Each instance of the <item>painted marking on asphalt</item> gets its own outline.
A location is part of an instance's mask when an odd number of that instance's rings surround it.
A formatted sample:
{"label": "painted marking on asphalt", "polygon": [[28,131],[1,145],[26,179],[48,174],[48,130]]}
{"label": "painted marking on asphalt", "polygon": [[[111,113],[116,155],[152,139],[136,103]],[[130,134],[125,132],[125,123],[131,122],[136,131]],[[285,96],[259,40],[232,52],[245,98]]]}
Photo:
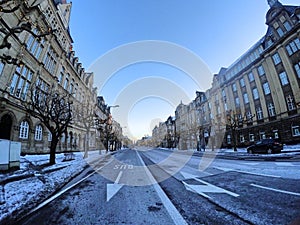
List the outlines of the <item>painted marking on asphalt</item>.
{"label": "painted marking on asphalt", "polygon": [[293,192],[281,190],[280,189],[276,189],[263,186],[254,184],[251,184],[251,186],[252,186],[263,189],[270,190],[276,192],[288,194],[298,196],[300,196],[300,193]]}
{"label": "painted marking on asphalt", "polygon": [[123,173],[123,171],[120,171],[118,175],[116,180],[115,180],[114,184],[107,184],[107,200],[106,200],[107,202],[110,201],[111,198],[124,186],[123,184],[119,184],[120,179]]}
{"label": "painted marking on asphalt", "polygon": [[268,174],[257,173],[245,171],[232,169],[228,168],[218,167],[214,167],[225,172],[235,172],[249,174],[251,175],[262,176],[276,178],[281,178],[281,176],[272,175]]}
{"label": "painted marking on asphalt", "polygon": [[203,193],[223,193],[228,194],[234,197],[238,197],[239,195],[235,193],[222,188],[216,186],[200,179],[197,178],[193,179],[203,184],[199,185],[193,185],[187,184],[187,183],[183,181],[184,186],[185,184],[186,189],[192,191],[201,195],[204,197],[211,199],[212,198],[207,195]]}
{"label": "painted marking on asphalt", "polygon": [[73,188],[79,184],[93,175],[103,168],[103,167],[112,162],[112,160],[111,159],[108,163],[100,167],[93,172],[87,176],[78,181],[72,185],[68,187],[67,188],[60,191],[45,201],[43,202],[35,208],[30,211],[27,215],[29,215],[37,211],[45,206],[63,194],[69,190]]}
{"label": "painted marking on asphalt", "polygon": [[257,173],[245,171],[240,171],[234,170],[237,172],[248,174],[252,175],[261,176],[269,177],[274,178],[281,178],[281,176],[271,175],[267,174]]}
{"label": "painted marking on asphalt", "polygon": [[294,166],[294,164],[289,162],[276,162],[275,164],[278,166],[288,166],[289,167]]}
{"label": "painted marking on asphalt", "polygon": [[231,171],[235,171],[231,168],[219,167],[213,167],[220,170],[221,170],[225,172]]}
{"label": "painted marking on asphalt", "polygon": [[145,172],[146,172],[150,180],[152,181],[153,185],[154,188],[162,202],[164,206],[168,212],[173,221],[175,225],[187,225],[187,223],[182,216],[178,211],[171,201],[167,196],[165,193],[154,178],[142,159],[139,153],[136,151],[138,157],[141,162],[142,166],[145,168]]}
{"label": "painted marking on asphalt", "polygon": [[247,165],[254,166],[259,164],[261,163],[250,162],[246,162],[242,164]]}

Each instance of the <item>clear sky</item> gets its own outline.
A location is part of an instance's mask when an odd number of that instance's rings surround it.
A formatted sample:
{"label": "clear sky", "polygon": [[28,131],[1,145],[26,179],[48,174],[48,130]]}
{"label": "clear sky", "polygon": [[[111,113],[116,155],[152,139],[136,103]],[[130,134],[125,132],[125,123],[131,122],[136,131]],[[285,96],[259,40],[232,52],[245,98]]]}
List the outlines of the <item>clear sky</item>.
{"label": "clear sky", "polygon": [[[108,105],[117,105],[121,107],[112,109],[113,117],[124,127],[124,131],[131,137],[139,138],[146,134],[151,135],[152,128],[159,121],[165,121],[169,115],[174,115],[175,109],[180,102],[188,103],[195,98],[195,92],[209,89],[212,79],[212,74],[218,73],[221,67],[228,67],[262,37],[266,33],[265,16],[269,8],[267,0],[110,0],[72,0],[72,8],[70,24],[70,30],[74,43],[75,52],[86,71],[92,70],[96,73],[94,81],[99,91],[99,95],[103,95]],[[183,67],[177,66],[191,55],[197,56],[207,68],[210,73],[203,69],[202,75],[196,74],[192,75],[186,68],[191,60],[186,60]],[[299,5],[300,0],[280,0],[283,5]],[[158,47],[149,47],[149,40],[163,45]],[[147,49],[144,56],[136,52],[146,45]],[[195,63],[189,66],[195,70],[199,70]],[[105,69],[108,64],[115,69]],[[169,62],[169,58],[174,58],[175,61]],[[160,92],[164,87],[166,92]],[[134,44],[141,43],[141,47]],[[186,56],[184,51],[190,52]],[[174,100],[171,95],[175,95]]]}

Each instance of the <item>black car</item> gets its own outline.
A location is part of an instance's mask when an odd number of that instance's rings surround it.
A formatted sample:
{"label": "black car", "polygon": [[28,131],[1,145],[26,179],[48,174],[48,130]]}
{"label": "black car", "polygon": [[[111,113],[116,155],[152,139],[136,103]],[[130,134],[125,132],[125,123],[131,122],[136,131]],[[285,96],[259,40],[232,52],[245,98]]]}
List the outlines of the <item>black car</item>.
{"label": "black car", "polygon": [[273,139],[263,139],[259,141],[258,141],[253,145],[252,145],[247,148],[247,152],[251,154],[254,153],[265,153],[269,154],[276,153],[280,153],[283,148],[283,145],[277,141]]}

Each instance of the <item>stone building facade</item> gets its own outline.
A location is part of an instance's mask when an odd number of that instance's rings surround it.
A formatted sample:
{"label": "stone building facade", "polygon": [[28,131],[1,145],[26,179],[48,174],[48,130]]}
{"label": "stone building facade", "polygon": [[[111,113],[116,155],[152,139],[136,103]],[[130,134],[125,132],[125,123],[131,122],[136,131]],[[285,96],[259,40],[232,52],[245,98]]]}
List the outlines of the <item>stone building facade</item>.
{"label": "stone building facade", "polygon": [[164,122],[160,122],[158,126],[155,126],[153,130],[152,131],[152,138],[151,136],[152,145],[156,147],[173,148],[175,148],[177,145],[178,139],[176,135],[176,129],[175,122],[175,118],[171,116],[169,116],[167,120]]}
{"label": "stone building facade", "polygon": [[[269,1],[270,8],[266,15],[266,23],[268,27],[266,35],[262,38],[243,55],[227,69],[222,69],[216,78],[219,82],[213,82],[213,89],[215,85],[219,94],[217,104],[219,105],[221,118],[226,118],[229,112],[233,113],[239,117],[241,121],[240,125],[237,130],[237,140],[239,145],[248,145],[258,140],[265,138],[272,138],[277,139],[285,143],[293,143],[300,142],[300,110],[299,106],[300,98],[300,6],[287,6],[283,5],[278,1]],[[231,146],[232,138],[232,133],[229,129],[225,135],[223,145]]]}
{"label": "stone building facade", "polygon": [[[193,149],[195,141],[201,144],[204,140],[206,145],[212,148],[217,147],[231,147],[235,137],[239,146],[247,146],[258,140],[266,138],[273,138],[286,143],[300,143],[300,7],[283,5],[278,0],[268,1],[270,8],[266,15],[266,23],[268,27],[266,34],[235,62],[227,68],[221,68],[218,74],[213,75],[212,87],[204,92],[196,92],[196,98],[189,105],[179,104],[175,110],[176,123],[176,134],[179,138],[178,149]],[[229,119],[232,117],[237,119],[237,125],[235,135],[229,125]]]}
{"label": "stone building facade", "polygon": [[[45,126],[40,121],[25,113],[22,103],[26,100],[28,92],[30,86],[38,82],[46,89],[53,84],[60,90],[71,93],[74,107],[88,107],[91,111],[95,111],[95,105],[97,105],[97,90],[94,86],[94,74],[86,72],[72,48],[73,41],[69,29],[69,23],[72,3],[68,3],[63,0],[46,0],[31,9],[26,11],[26,7],[30,6],[36,1],[30,0],[24,2],[17,11],[9,13],[1,13],[0,26],[4,29],[9,29],[29,22],[34,34],[39,34],[50,28],[53,32],[40,38],[38,38],[30,32],[24,31],[8,37],[12,48],[4,48],[0,49],[0,56],[8,55],[18,60],[19,63],[10,63],[3,59],[0,64],[0,139],[5,139],[22,142],[22,153],[43,153],[49,151],[49,144],[51,140],[51,135]],[[88,141],[86,133],[88,131],[84,125],[84,121],[76,121],[61,138],[56,151],[83,150],[88,145],[89,149],[93,149],[97,148],[96,143],[97,131],[95,127],[89,127]],[[2,32],[0,41],[3,41],[4,34]]]}

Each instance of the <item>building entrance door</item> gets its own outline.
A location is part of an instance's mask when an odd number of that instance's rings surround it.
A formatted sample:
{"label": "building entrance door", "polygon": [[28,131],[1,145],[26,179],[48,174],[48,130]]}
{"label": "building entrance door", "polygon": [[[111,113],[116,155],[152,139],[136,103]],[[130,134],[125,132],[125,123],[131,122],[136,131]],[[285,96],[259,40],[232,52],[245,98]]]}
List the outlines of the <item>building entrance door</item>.
{"label": "building entrance door", "polygon": [[0,139],[3,139],[10,140],[11,136],[12,120],[11,116],[8,114],[7,114],[3,116],[0,121]]}

